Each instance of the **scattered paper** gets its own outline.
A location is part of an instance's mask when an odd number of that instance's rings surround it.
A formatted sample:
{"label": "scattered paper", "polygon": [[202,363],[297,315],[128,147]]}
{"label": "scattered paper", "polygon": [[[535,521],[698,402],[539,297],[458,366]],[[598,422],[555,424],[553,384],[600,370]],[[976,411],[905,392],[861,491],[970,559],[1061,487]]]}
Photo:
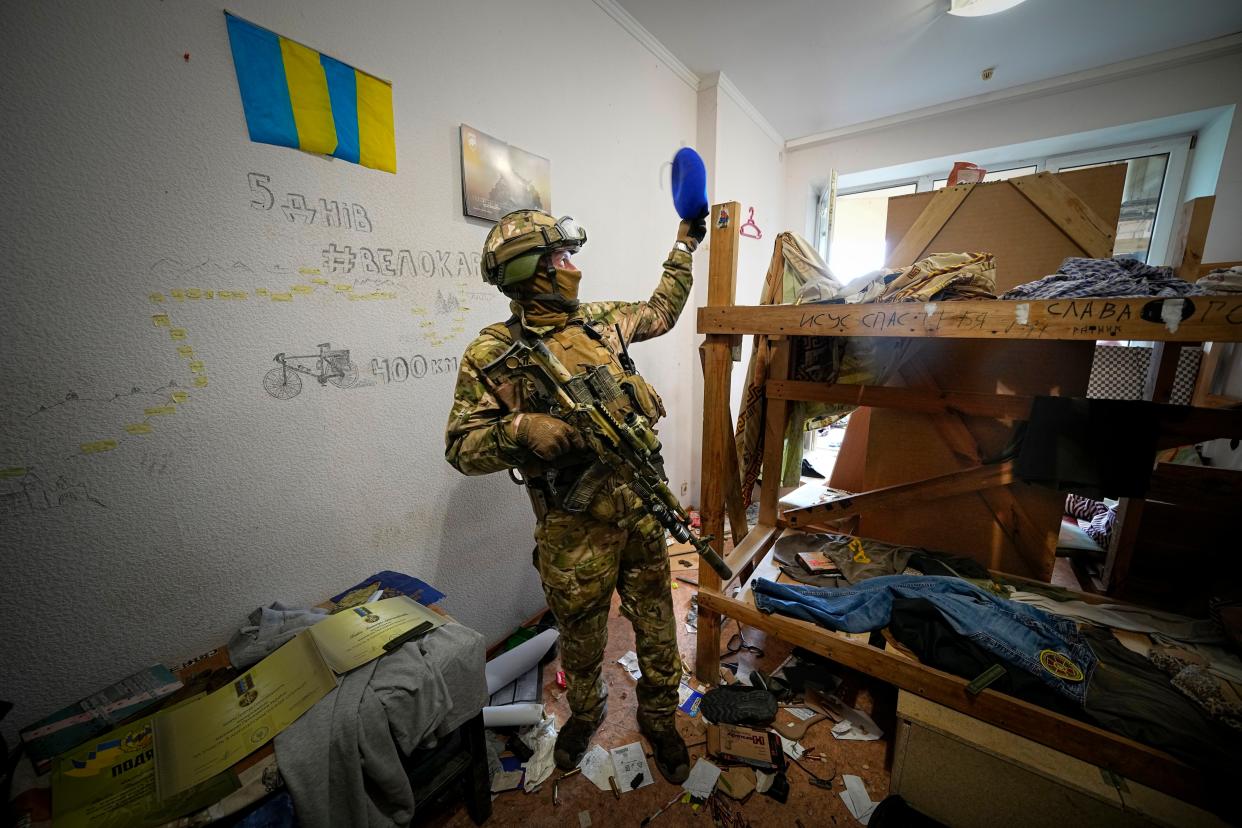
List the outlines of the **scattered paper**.
{"label": "scattered paper", "polygon": [[848,706],[833,695],[822,699],[824,707],[835,718],[840,720],[832,729],[833,736],[840,740],[852,740],[869,741],[881,739],[883,733],[882,729],[864,712]]}
{"label": "scattered paper", "polygon": [[546,716],[538,724],[527,728],[519,733],[519,737],[524,744],[534,752],[524,765],[525,771],[524,789],[529,793],[551,776],[554,766],[553,753],[557,732],[555,717]]}
{"label": "scattered paper", "polygon": [[864,784],[859,776],[847,774],[841,776],[846,789],[838,794],[852,815],[863,825],[867,825],[877,804],[871,800]]}
{"label": "scattered paper", "polygon": [[608,781],[609,777],[614,775],[614,768],[611,754],[599,745],[594,745],[583,757],[578,766],[582,769],[582,775],[588,779],[598,788],[602,791],[609,791],[610,787]]}
{"label": "scattered paper", "polygon": [[578,819],[580,828],[589,828],[592,824],[589,811],[584,810],[579,812]]}
{"label": "scattered paper", "polygon": [[617,663],[624,667],[631,677],[636,681],[640,679],[642,674],[638,662],[638,657],[634,651],[627,651],[621,658],[617,660]]}
{"label": "scattered paper", "polygon": [[527,672],[539,662],[557,640],[559,633],[556,629],[549,629],[509,651],[500,654],[486,664],[485,670],[489,695],[495,693]]}
{"label": "scattered paper", "polygon": [[809,719],[819,714],[816,711],[809,708],[791,707],[787,707],[785,710],[799,720],[804,721]]}
{"label": "scattered paper", "polygon": [[484,727],[492,728],[499,727],[528,726],[538,723],[543,716],[543,705],[538,703],[521,703],[501,706],[489,706],[483,708]]}
{"label": "scattered paper", "polygon": [[641,743],[635,742],[611,750],[612,762],[614,768],[617,785],[622,792],[627,792],[653,783],[654,779]]}
{"label": "scattered paper", "polygon": [[755,773],[756,777],[756,782],[755,791],[758,793],[765,793],[770,789],[776,777],[776,772],[767,772],[756,769]]}
{"label": "scattered paper", "polygon": [[538,702],[539,698],[540,669],[537,663],[536,665],[513,681],[492,693],[489,702],[490,707],[520,703]]}
{"label": "scattered paper", "polygon": [[720,768],[701,756],[692,769],[688,778],[682,783],[682,787],[694,797],[700,799],[706,799],[715,788],[721,773]]}
{"label": "scattered paper", "polygon": [[678,708],[691,717],[696,717],[698,714],[703,694],[689,685],[687,679],[683,677],[678,689],[679,697]]}
{"label": "scattered paper", "polygon": [[798,742],[788,739],[781,735],[777,734],[781,741],[783,750],[785,754],[796,760],[801,758],[805,752],[805,748]]}
{"label": "scattered paper", "polygon": [[502,771],[495,774],[492,779],[491,790],[492,793],[498,793],[518,788],[521,784],[523,775],[521,770],[516,771]]}

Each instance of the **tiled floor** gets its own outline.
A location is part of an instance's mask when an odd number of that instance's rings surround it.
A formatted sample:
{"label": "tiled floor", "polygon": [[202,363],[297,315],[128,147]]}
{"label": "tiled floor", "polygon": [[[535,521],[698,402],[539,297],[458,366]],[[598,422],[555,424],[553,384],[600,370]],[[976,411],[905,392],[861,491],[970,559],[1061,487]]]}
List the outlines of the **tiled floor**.
{"label": "tiled floor", "polygon": [[[803,760],[803,765],[822,777],[834,776],[832,791],[813,786],[805,772],[792,763],[786,771],[791,793],[785,805],[755,792],[743,803],[725,800],[753,826],[845,826],[858,825],[842,803],[840,773],[852,773],[863,778],[873,800],[883,800],[890,779],[886,764],[894,700],[890,688],[878,687],[879,699],[873,697],[865,677],[847,677],[846,687],[856,688],[856,696],[846,700],[875,716],[887,734],[880,742],[836,741],[830,733],[831,721],[814,725],[802,742],[809,752],[827,754],[828,762]],[[553,806],[550,780],[537,793],[527,794],[519,790],[497,795],[489,825],[578,826],[580,812],[587,812],[592,826],[633,826],[671,800],[677,789],[657,775],[656,783],[623,795],[619,801],[578,774],[560,785],[560,806]],[[619,601],[614,596],[603,672],[609,686],[609,713],[593,742],[608,749],[641,740],[634,720],[636,705],[634,681],[615,660],[634,647],[633,633],[627,620],[619,614]],[[679,621],[679,646],[687,664],[694,665],[695,636],[686,630],[684,619],[694,587],[675,581],[673,595]],[[788,644],[766,640],[761,632],[745,629],[746,641],[765,650],[762,659],[743,653],[746,662],[762,669],[774,669],[789,653]],[[711,826],[710,816],[678,803],[653,821],[653,827],[687,825]],[[704,731],[700,720],[678,713],[679,728],[694,758],[704,754]],[[560,661],[545,667],[544,699],[562,723],[569,712],[564,699],[554,700],[554,677]],[[442,828],[466,828],[472,824],[463,807],[451,813],[441,813],[428,823]],[[696,580],[696,566],[682,566],[679,561],[698,563],[696,556],[672,557],[672,574]],[[737,629],[736,622],[727,622],[724,641]],[[778,713],[778,723],[786,720],[790,714]]]}

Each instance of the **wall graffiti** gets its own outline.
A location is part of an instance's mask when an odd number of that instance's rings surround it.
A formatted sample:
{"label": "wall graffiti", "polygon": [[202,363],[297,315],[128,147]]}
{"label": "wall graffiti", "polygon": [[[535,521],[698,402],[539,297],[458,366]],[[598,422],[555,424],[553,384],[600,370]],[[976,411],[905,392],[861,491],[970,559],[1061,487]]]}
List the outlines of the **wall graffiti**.
{"label": "wall graffiti", "polygon": [[[284,194],[279,203],[280,213],[291,223],[307,225],[320,224],[327,227],[353,230],[370,233],[374,228],[366,209],[362,204],[320,198],[314,201],[317,206],[312,206],[312,199],[308,199],[305,194],[289,192]],[[250,171],[247,175],[247,183],[252,196],[250,207],[262,212],[272,212],[277,205],[277,196],[270,185],[272,176]]]}
{"label": "wall graffiti", "polygon": [[44,480],[33,467],[12,467],[0,470],[0,523],[19,517],[77,505],[92,505],[96,507],[107,509],[107,505],[92,493],[88,484],[60,475],[51,483]]}
{"label": "wall graffiti", "polygon": [[476,277],[480,278],[481,253],[469,253],[465,251],[397,248],[373,248],[364,246],[338,245],[334,241],[321,249],[321,268],[329,274],[346,276],[355,274],[396,278],[437,278],[442,279]]}
{"label": "wall graffiti", "polygon": [[381,384],[402,383],[408,380],[418,380],[431,376],[456,373],[459,367],[458,358],[453,356],[445,357],[427,357],[421,354],[415,354],[408,358],[401,356],[372,358],[371,363],[371,371]]}
{"label": "wall graffiti", "polygon": [[330,384],[341,389],[350,389],[358,383],[358,367],[351,361],[349,349],[332,349],[330,342],[317,345],[318,353],[309,355],[288,355],[282,352],[275,355],[274,359],[280,367],[272,368],[265,373],[262,382],[263,389],[274,398],[282,400],[291,399],[299,394],[303,385],[301,374],[315,379],[322,388]]}

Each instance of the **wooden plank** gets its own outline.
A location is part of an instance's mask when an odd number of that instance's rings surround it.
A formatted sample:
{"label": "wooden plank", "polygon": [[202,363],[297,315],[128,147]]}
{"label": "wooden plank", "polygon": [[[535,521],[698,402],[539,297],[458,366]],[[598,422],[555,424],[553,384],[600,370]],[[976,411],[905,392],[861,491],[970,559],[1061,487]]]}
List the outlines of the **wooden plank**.
{"label": "wooden plank", "polygon": [[1083,200],[1052,173],[1044,172],[1032,175],[1008,179],[1008,183],[1024,196],[1043,214],[1091,258],[1108,258],[1112,253],[1116,229],[1104,220]]}
{"label": "wooden plank", "polygon": [[1200,361],[1199,370],[1191,397],[1191,405],[1199,407],[1208,405],[1207,398],[1212,395],[1212,391],[1217,371],[1224,348],[1220,343],[1207,342],[1202,345],[1204,352]]}
{"label": "wooden plank", "polygon": [[[785,400],[769,398],[764,402],[764,423],[762,477],[760,500],[759,522],[768,525],[777,525],[779,492],[784,446],[784,438],[789,411],[789,403]],[[788,377],[790,359],[790,342],[786,339],[769,342],[769,379],[779,381]]]}
{"label": "wooden plank", "polygon": [[725,557],[725,561],[734,573],[733,581],[744,582],[749,576],[756,561],[765,555],[783,531],[780,527],[761,524],[756,525],[744,541],[736,545]]}
{"label": "wooden plank", "polygon": [[[730,465],[724,455],[726,448],[725,433],[731,433],[729,406],[732,369],[732,336],[710,335],[702,347],[704,378],[704,396],[700,490],[701,531],[718,555],[724,552],[724,536],[725,471]],[[735,300],[740,205],[736,201],[712,206],[709,233],[708,306],[731,307]],[[715,681],[718,673],[718,651],[721,618],[710,611],[701,611],[698,622],[696,672],[704,680]],[[719,588],[721,581],[716,572],[700,558],[698,579],[702,588]],[[734,449],[732,466],[736,469],[736,455]]]}
{"label": "wooden plank", "polygon": [[1165,404],[1170,402],[1174,382],[1182,345],[1177,343],[1154,342],[1144,388],[1143,399]]}
{"label": "wooden plank", "polygon": [[1058,299],[1021,302],[1010,300],[981,300],[916,303],[834,305],[702,307],[698,312],[698,332],[703,334],[742,333],[819,336],[883,336],[1017,340],[1072,340],[1131,339],[1153,341],[1242,341],[1242,296],[1216,296],[1175,298]]}
{"label": "wooden plank", "polygon": [[742,206],[737,202],[728,202],[712,206],[710,217],[708,251],[708,283],[707,306],[732,306],[735,301],[736,280],[739,242],[739,214]]}
{"label": "wooden plank", "polygon": [[[729,520],[732,542],[736,544],[746,537],[748,526],[746,519],[746,506],[743,499],[735,435],[730,428],[723,428],[722,432],[724,441],[722,448],[722,456],[724,464],[723,475],[725,511]],[[704,344],[698,348],[701,370],[705,370],[706,360]],[[727,405],[723,415],[726,423],[733,423],[731,411]]]}
{"label": "wooden plank", "polygon": [[[1006,180],[979,184],[930,243],[927,250],[934,252],[963,251],[986,251],[994,255],[996,283],[995,293],[1000,294],[1016,286],[1054,273],[1066,257],[1084,255],[1078,245],[1038,211],[1034,205]],[[1124,165],[1112,165],[1059,173],[1055,175],[1112,228],[1119,218],[1126,171]],[[893,250],[934,197],[934,191],[888,198],[885,234],[887,249]]]}
{"label": "wooden plank", "polygon": [[1214,207],[1215,196],[1211,195],[1189,200],[1183,204],[1174,229],[1174,248],[1168,261],[1176,263],[1176,274],[1184,280],[1193,282],[1199,278],[1205,244]]}
{"label": "wooden plank", "polygon": [[1033,400],[1031,396],[990,394],[865,385],[833,384],[787,380],[781,381],[769,380],[766,385],[766,393],[770,398],[801,401],[850,404],[862,407],[894,408],[931,414],[956,414],[1017,420],[1028,419]]}
{"label": "wooden plank", "polygon": [[911,498],[931,500],[975,492],[1011,483],[1015,481],[1013,460],[1000,463],[969,468],[918,481],[883,488],[835,499],[818,505],[787,510],[781,515],[791,527],[806,527],[879,509],[899,507],[904,500]]}
{"label": "wooden plank", "polygon": [[1123,498],[1119,499],[1116,511],[1116,516],[1102,576],[1106,594],[1117,597],[1124,597],[1127,578],[1132,564],[1145,502],[1142,498]]}
{"label": "wooden plank", "polygon": [[732,542],[736,545],[746,538],[749,532],[749,528],[746,516],[746,509],[741,489],[741,478],[737,450],[736,438],[730,426],[733,422],[730,408],[726,405],[723,415],[725,426],[722,430],[722,455],[724,484],[725,508],[729,523]]}
{"label": "wooden plank", "polygon": [[1156,410],[1155,416],[1160,428],[1160,436],[1156,445],[1161,448],[1187,445],[1218,438],[1242,439],[1242,408],[1202,408],[1168,405]]}
{"label": "wooden plank", "polygon": [[717,591],[699,589],[699,605],[745,624],[910,692],[1109,770],[1187,801],[1203,801],[1203,787],[1198,772],[1159,750],[990,689],[973,696],[966,692],[968,681],[887,651],[845,639],[808,622],[777,615],[766,615],[748,604],[725,597]]}
{"label": "wooden plank", "polygon": [[922,256],[932,241],[961,205],[976,185],[972,183],[943,188],[935,193],[930,202],[892,251],[887,260],[887,267],[904,267],[912,264]]}
{"label": "wooden plank", "polygon": [[[1055,562],[1055,551],[1058,528],[1055,524],[1040,527],[1010,487],[996,487],[978,491],[978,497],[982,500],[1017,552],[1033,571],[1050,578]],[[942,439],[961,458],[972,465],[981,462],[983,453],[977,440],[960,415],[954,413],[942,412],[931,417]],[[940,392],[937,381],[926,367],[920,354],[914,354],[900,370],[911,386],[924,391]]]}
{"label": "wooden plank", "polygon": [[1147,495],[1149,501],[1175,504],[1183,508],[1199,511],[1234,513],[1242,502],[1242,471],[1225,468],[1158,463],[1153,473]]}

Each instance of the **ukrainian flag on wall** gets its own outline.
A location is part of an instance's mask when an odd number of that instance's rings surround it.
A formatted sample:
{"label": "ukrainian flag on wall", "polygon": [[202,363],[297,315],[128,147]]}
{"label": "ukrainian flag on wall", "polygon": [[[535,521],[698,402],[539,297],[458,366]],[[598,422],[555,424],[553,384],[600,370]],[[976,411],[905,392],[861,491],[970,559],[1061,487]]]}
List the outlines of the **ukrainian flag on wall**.
{"label": "ukrainian flag on wall", "polygon": [[377,169],[396,173],[395,139],[391,84],[226,12],[226,19],[239,87],[251,140],[325,154]]}

